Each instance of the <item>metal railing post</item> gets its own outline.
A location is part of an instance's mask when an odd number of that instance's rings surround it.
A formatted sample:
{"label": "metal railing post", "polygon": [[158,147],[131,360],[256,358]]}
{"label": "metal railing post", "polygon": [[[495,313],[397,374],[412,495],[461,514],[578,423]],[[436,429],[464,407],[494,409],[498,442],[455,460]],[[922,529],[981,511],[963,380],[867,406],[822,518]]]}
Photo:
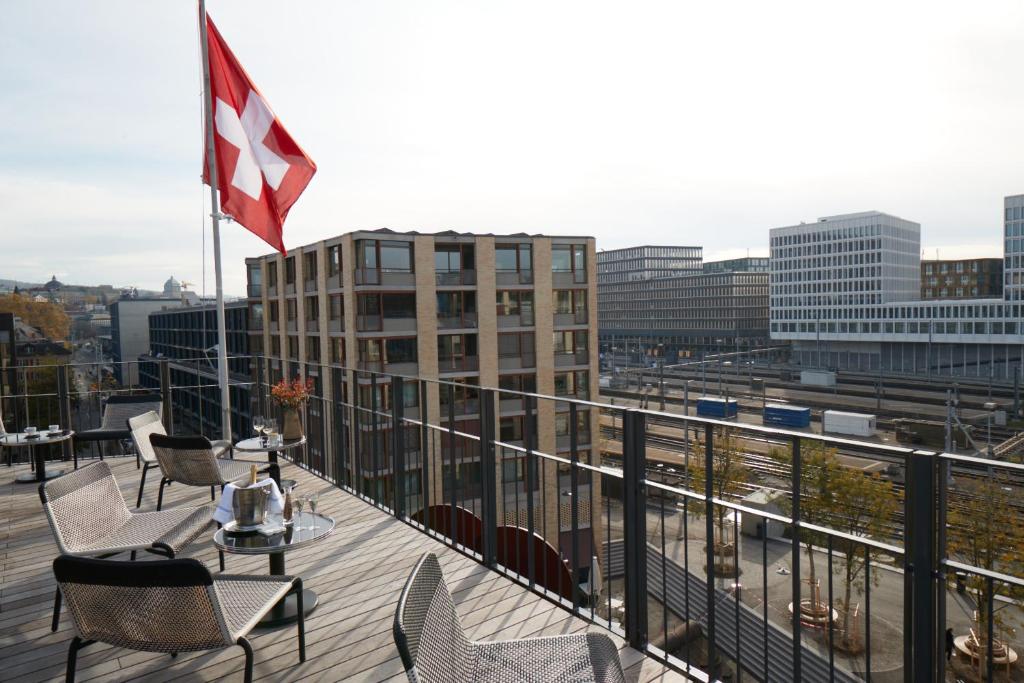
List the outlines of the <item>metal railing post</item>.
{"label": "metal railing post", "polygon": [[[534,452],[534,400],[532,396],[525,396],[524,401],[525,412],[523,429],[524,443],[526,449],[525,458],[525,465],[527,520],[528,537],[527,544],[527,566],[528,582],[531,590],[534,586],[535,578],[535,545],[533,541],[533,536],[535,532],[534,487],[536,480],[536,456]],[[517,518],[516,525],[520,523]]]}
{"label": "metal railing post", "polygon": [[936,612],[933,580],[936,532],[935,516],[936,496],[936,458],[933,452],[914,451],[909,457],[907,465],[907,483],[904,504],[906,541],[905,570],[907,589],[905,595],[905,632],[910,634],[908,645],[904,650],[904,671],[909,674],[908,680],[927,681],[934,677],[933,669],[939,653],[935,651]]}
{"label": "metal railing post", "polygon": [[[71,418],[72,418],[70,392],[71,376],[71,370],[69,366],[65,364],[57,368],[58,388],[58,404],[60,425],[65,429],[72,429]],[[70,439],[64,441],[62,445],[62,454],[64,460],[73,459],[73,443]]]}
{"label": "metal railing post", "polygon": [[645,481],[646,464],[645,449],[645,414],[635,410],[625,410],[623,418],[623,517],[625,592],[625,619],[626,639],[632,647],[642,651],[648,641],[647,588],[646,498]]}
{"label": "metal railing post", "polygon": [[715,641],[715,608],[717,601],[715,586],[715,567],[714,506],[713,502],[714,494],[714,426],[706,423],[705,427],[704,480],[704,509],[706,544],[706,586],[707,612],[706,616],[708,640],[708,662],[714,661]]}
{"label": "metal railing post", "polygon": [[394,489],[393,493],[394,501],[393,508],[395,516],[401,520],[405,517],[405,474],[406,470],[403,421],[404,413],[404,402],[403,379],[395,375],[391,380],[391,405],[393,479]]}
{"label": "metal railing post", "polygon": [[497,502],[498,484],[496,474],[494,435],[495,409],[495,391],[490,389],[480,389],[480,433],[481,496],[482,547],[483,563],[490,567],[496,566],[497,560]]}
{"label": "metal railing post", "polygon": [[791,510],[792,515],[791,568],[791,583],[793,598],[792,623],[792,642],[793,680],[801,680],[802,670],[801,620],[802,614],[801,565],[801,545],[800,524],[801,518],[800,505],[802,477],[801,446],[801,438],[795,436],[792,440],[791,476],[792,499]]}
{"label": "metal railing post", "polygon": [[162,408],[162,422],[165,430],[169,435],[173,435],[173,414],[172,391],[169,362],[166,358],[159,361],[159,378]]}

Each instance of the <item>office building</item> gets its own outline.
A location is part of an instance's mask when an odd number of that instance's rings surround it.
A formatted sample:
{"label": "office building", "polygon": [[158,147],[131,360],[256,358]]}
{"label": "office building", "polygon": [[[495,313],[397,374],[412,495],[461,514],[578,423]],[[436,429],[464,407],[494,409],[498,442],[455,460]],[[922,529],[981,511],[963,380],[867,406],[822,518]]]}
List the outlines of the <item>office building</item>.
{"label": "office building", "polygon": [[617,283],[680,275],[701,273],[702,247],[692,246],[661,246],[645,245],[611,250],[603,250],[597,253],[597,274],[599,283]]}
{"label": "office building", "polygon": [[702,263],[702,247],[639,246],[598,252],[598,318],[600,345],[606,367],[654,363],[660,355],[668,362],[689,358],[698,358],[710,353],[743,351],[768,345],[768,277],[763,259],[752,257]]}
{"label": "office building", "polygon": [[727,272],[768,272],[770,268],[770,259],[767,257],[748,257],[705,262],[702,265],[702,273],[709,274]]}
{"label": "office building", "polygon": [[[349,233],[291,250],[288,256],[274,255],[247,259],[252,351],[270,356],[269,381],[295,376],[301,370],[332,396],[335,389],[327,364],[367,372],[345,375],[342,400],[352,400],[350,387],[356,387],[360,406],[384,405],[390,398],[390,380],[385,374],[371,378],[369,371],[583,399],[597,395],[596,267],[594,238],[515,235],[479,235],[450,232],[431,234],[380,230]],[[423,389],[410,379],[403,386],[406,416],[414,417],[424,408],[431,424],[448,423],[451,415],[460,431],[475,433],[479,430],[479,398],[474,390],[450,390],[427,380]],[[407,483],[411,492],[430,487],[432,501],[446,491],[451,473],[447,442],[439,449],[441,434],[430,433],[436,443],[420,444],[419,430],[411,429],[404,435],[408,461],[414,468]],[[360,438],[360,428],[347,437],[358,458],[359,488],[389,486],[391,441]],[[546,453],[570,452],[569,405],[542,401],[536,408],[535,446]],[[526,432],[524,399],[503,394],[496,416],[496,431],[507,443],[522,443]],[[586,462],[599,442],[599,416],[583,409],[579,413],[579,458]],[[460,439],[455,452],[467,452],[466,460],[454,463],[459,481],[479,481],[477,458],[469,456],[474,442]],[[502,481],[522,482],[521,460],[505,458]],[[420,450],[430,454],[429,482],[418,481]],[[553,533],[556,506],[549,505],[544,511],[548,532]],[[557,500],[557,476],[546,477],[553,500]],[[318,445],[311,436],[310,449],[315,459]],[[310,421],[334,418],[314,413]]]}
{"label": "office building", "polygon": [[1004,198],[1004,301],[1013,302],[1016,310],[1016,303],[1024,301],[1024,195],[1012,195]]}
{"label": "office building", "polygon": [[181,305],[174,301],[161,298],[125,298],[110,304],[111,337],[111,354],[113,363],[114,377],[121,386],[132,387],[139,385],[138,361],[140,356],[148,354],[150,349],[149,330],[149,314],[167,307]]}
{"label": "office building", "polygon": [[[160,387],[160,361],[167,360],[170,383],[175,396],[173,417],[175,426],[189,433],[200,433],[212,438],[219,438],[222,431],[222,413],[217,371],[218,358],[216,308],[212,305],[164,309],[150,313],[148,317],[149,351],[139,358],[140,386],[156,389]],[[232,414],[232,433],[237,438],[249,437],[251,430],[251,402],[249,344],[248,303],[243,300],[225,304],[230,393]]]}
{"label": "office building", "polygon": [[[1019,371],[1024,348],[1020,301],[1012,298],[1013,284],[1006,285],[1004,297],[921,300],[920,225],[877,211],[821,218],[818,222],[771,230],[771,339],[791,342],[792,360],[799,365],[857,371],[988,377],[1007,380]],[[1014,232],[1012,205],[1024,203],[1024,197],[1007,197],[1007,234]],[[1007,237],[1006,264],[1019,263],[1018,244]],[[1012,283],[1012,272],[1006,272],[1003,282]]]}
{"label": "office building", "polygon": [[1003,290],[1003,258],[976,258],[955,260],[922,260],[921,271],[921,299],[990,298],[1001,298]]}

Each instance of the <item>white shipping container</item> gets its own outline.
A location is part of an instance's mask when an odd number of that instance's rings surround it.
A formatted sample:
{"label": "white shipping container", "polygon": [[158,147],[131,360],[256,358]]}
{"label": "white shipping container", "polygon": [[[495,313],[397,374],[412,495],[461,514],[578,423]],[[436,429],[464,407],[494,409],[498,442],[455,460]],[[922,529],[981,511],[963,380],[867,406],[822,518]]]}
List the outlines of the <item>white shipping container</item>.
{"label": "white shipping container", "polygon": [[831,410],[826,410],[823,414],[823,432],[866,437],[873,436],[876,431],[876,415],[854,413]]}
{"label": "white shipping container", "polygon": [[817,370],[802,370],[800,376],[800,380],[802,385],[833,387],[836,385],[836,373],[831,371]]}

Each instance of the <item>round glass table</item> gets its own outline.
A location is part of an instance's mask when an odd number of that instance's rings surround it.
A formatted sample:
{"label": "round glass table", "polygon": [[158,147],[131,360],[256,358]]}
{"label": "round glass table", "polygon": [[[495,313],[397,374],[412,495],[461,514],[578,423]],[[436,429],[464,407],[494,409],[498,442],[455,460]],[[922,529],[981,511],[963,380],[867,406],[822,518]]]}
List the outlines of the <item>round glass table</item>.
{"label": "round glass table", "polygon": [[[292,524],[282,532],[266,535],[259,532],[228,532],[221,528],[216,531],[213,538],[215,547],[227,553],[247,555],[265,554],[269,556],[269,575],[286,575],[285,553],[291,550],[303,548],[319,542],[333,533],[335,526],[335,519],[322,515],[304,512],[294,514]],[[283,598],[258,624],[262,627],[276,627],[297,622],[296,596],[292,594]],[[303,612],[308,615],[318,605],[318,595],[313,591],[306,588],[303,592]]]}
{"label": "round glass table", "polygon": [[265,437],[254,437],[239,441],[233,447],[235,451],[246,453],[263,452],[268,453],[270,463],[277,463],[279,455],[285,452],[293,450],[306,444],[307,440],[304,435],[300,438],[296,439],[281,440],[276,442],[271,445]]}
{"label": "round glass table", "polygon": [[46,450],[38,447],[67,441],[73,437],[75,433],[72,429],[55,432],[37,432],[33,436],[23,433],[10,433],[0,437],[0,446],[8,448],[29,448],[35,463],[35,472],[18,475],[14,480],[18,483],[39,483],[62,475],[64,470],[47,470],[44,455]]}

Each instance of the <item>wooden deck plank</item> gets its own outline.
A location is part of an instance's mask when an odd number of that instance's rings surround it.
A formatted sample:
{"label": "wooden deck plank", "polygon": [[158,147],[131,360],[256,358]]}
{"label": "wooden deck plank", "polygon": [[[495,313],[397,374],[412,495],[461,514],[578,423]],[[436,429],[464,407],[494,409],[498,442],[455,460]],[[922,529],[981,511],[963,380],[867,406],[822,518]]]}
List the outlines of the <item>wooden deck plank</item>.
{"label": "wooden deck plank", "polygon": [[[321,511],[337,519],[336,533],[321,543],[287,555],[287,572],[303,577],[305,585],[320,594],[320,606],[307,620],[307,661],[299,665],[294,627],[254,632],[251,639],[256,655],[256,680],[367,681],[405,680],[391,631],[396,600],[412,568],[423,552],[437,552],[468,636],[476,640],[506,639],[601,630],[479,563],[363,501],[286,462],[283,475],[298,480],[302,491],[319,491]],[[0,468],[0,681],[36,682],[63,680],[67,644],[75,631],[66,613],[56,634],[49,630],[55,584],[50,570],[57,551],[34,485],[14,485],[12,476],[26,467]],[[240,647],[213,652],[181,653],[179,657],[120,649],[98,644],[81,651],[78,662],[78,681],[210,681],[240,677],[244,661]],[[627,646],[613,635],[631,681],[679,680],[673,673]],[[130,506],[135,501],[139,477],[133,458],[108,459]],[[165,507],[208,504],[208,491],[174,484],[165,491]],[[266,556],[226,555],[228,573],[266,573],[268,564]],[[212,567],[217,567],[217,554],[208,537],[185,552]],[[142,510],[154,509],[157,487],[151,476]]]}

